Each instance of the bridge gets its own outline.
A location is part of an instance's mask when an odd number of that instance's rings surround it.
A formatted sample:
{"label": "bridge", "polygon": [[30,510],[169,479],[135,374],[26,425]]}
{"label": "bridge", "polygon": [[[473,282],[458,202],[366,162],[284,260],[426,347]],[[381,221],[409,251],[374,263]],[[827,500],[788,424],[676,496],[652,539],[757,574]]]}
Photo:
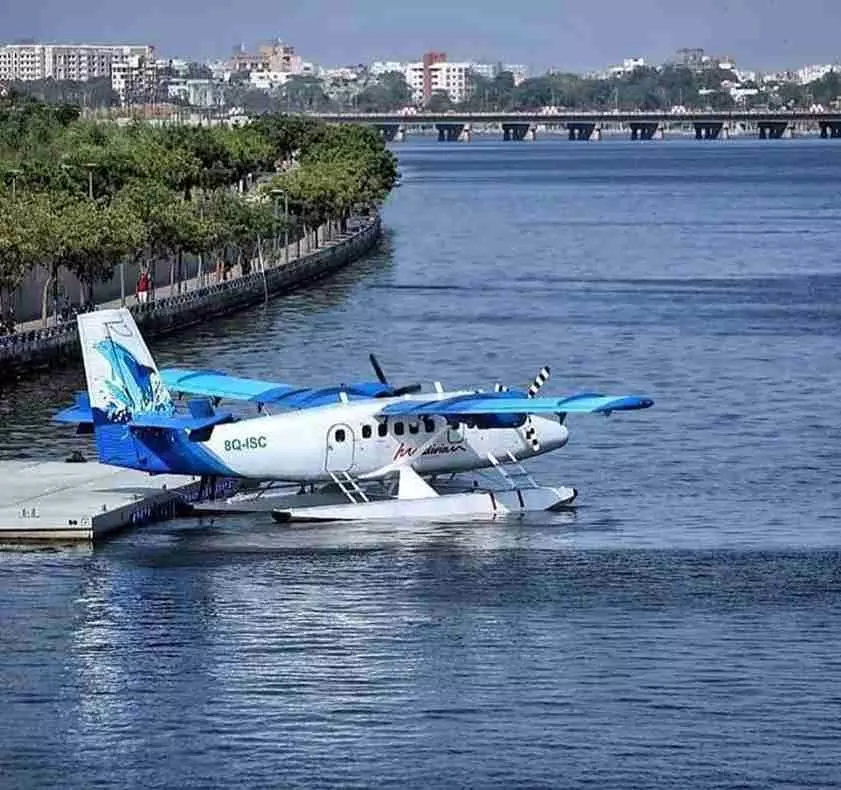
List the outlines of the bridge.
{"label": "bridge", "polygon": [[781,111],[746,110],[732,112],[706,111],[671,112],[611,111],[542,112],[538,111],[492,112],[344,113],[320,113],[312,115],[328,122],[365,124],[376,127],[388,141],[402,141],[411,130],[435,128],[440,141],[469,141],[477,128],[500,130],[504,140],[533,140],[540,130],[565,130],[570,140],[600,139],[604,129],[626,131],[632,140],[648,140],[660,138],[669,130],[694,130],[695,139],[720,139],[735,134],[756,133],[762,139],[778,139],[798,133],[818,133],[821,138],[841,139],[841,112]]}

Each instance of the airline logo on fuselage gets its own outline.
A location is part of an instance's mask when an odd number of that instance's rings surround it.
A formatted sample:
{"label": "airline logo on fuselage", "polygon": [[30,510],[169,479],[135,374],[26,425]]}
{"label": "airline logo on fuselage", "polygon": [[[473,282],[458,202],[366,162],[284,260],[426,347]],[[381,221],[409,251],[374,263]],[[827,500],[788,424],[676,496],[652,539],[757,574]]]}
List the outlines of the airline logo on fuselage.
{"label": "airline logo on fuselage", "polygon": [[[438,455],[447,455],[459,453],[467,453],[467,448],[462,444],[433,444],[428,447],[420,454],[421,456]],[[393,462],[406,457],[412,457],[418,454],[418,448],[405,445],[402,442],[395,452],[393,458]]]}

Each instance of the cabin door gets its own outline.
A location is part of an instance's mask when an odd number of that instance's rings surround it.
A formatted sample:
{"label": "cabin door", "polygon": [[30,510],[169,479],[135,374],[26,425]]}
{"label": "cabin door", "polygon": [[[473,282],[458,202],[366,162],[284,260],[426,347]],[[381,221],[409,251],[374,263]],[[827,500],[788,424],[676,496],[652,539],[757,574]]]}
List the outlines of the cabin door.
{"label": "cabin door", "polygon": [[331,472],[349,471],[353,465],[354,455],[354,435],[350,427],[344,424],[336,424],[329,429],[327,437],[325,467],[326,471]]}

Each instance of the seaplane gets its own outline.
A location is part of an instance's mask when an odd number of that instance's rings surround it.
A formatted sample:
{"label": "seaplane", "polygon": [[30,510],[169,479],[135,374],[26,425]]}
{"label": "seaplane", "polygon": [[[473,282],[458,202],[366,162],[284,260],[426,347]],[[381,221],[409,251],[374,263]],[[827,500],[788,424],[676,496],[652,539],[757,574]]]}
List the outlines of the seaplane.
{"label": "seaplane", "polygon": [[[492,517],[571,507],[578,496],[574,487],[539,485],[521,463],[527,459],[563,448],[568,440],[567,415],[582,413],[603,415],[652,407],[653,399],[635,395],[614,396],[590,393],[550,398],[539,393],[549,377],[549,368],[542,369],[527,390],[510,389],[498,383],[492,390],[446,391],[438,382],[426,393],[420,384],[390,385],[374,355],[370,356],[378,381],[310,389],[212,371],[175,368],[159,371],[129,310],[108,308],[77,317],[87,390],[76,394],[75,404],[54,416],[58,422],[76,425],[79,432],[93,434],[100,463],[149,472],[188,475],[211,481],[221,477],[241,479],[244,490],[224,501],[207,504],[212,512],[269,512],[277,522]],[[496,469],[501,483],[497,486],[460,483],[459,473]],[[218,409],[223,400],[247,401],[256,406],[255,414],[239,415]]]}

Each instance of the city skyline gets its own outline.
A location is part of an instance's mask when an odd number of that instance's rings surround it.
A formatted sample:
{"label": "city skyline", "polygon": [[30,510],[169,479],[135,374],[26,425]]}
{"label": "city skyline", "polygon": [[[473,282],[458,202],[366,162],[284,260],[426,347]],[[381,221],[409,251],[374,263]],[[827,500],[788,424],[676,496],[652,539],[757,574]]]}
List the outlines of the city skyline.
{"label": "city skyline", "polygon": [[137,43],[154,45],[162,56],[202,59],[226,58],[237,44],[252,48],[260,41],[278,37],[290,42],[306,60],[337,65],[384,59],[414,60],[427,49],[444,50],[461,59],[520,61],[538,72],[550,68],[578,71],[598,69],[629,56],[641,56],[652,62],[666,60],[681,47],[702,47],[711,54],[735,56],[739,63],[762,69],[785,69],[808,63],[837,61],[841,50],[835,32],[841,20],[841,5],[828,0],[802,0],[797,5],[773,0],[745,0],[739,3],[714,0],[698,5],[680,0],[638,0],[634,5],[614,0],[583,6],[563,1],[533,0],[528,17],[522,14],[522,7],[496,0],[465,0],[458,7],[436,0],[419,7],[402,7],[380,0],[357,0],[352,12],[335,0],[313,0],[304,7],[279,8],[267,0],[244,0],[234,8],[220,0],[149,0],[140,6],[121,8],[95,0],[39,0],[5,9],[4,36],[7,42],[27,38],[44,42]]}

